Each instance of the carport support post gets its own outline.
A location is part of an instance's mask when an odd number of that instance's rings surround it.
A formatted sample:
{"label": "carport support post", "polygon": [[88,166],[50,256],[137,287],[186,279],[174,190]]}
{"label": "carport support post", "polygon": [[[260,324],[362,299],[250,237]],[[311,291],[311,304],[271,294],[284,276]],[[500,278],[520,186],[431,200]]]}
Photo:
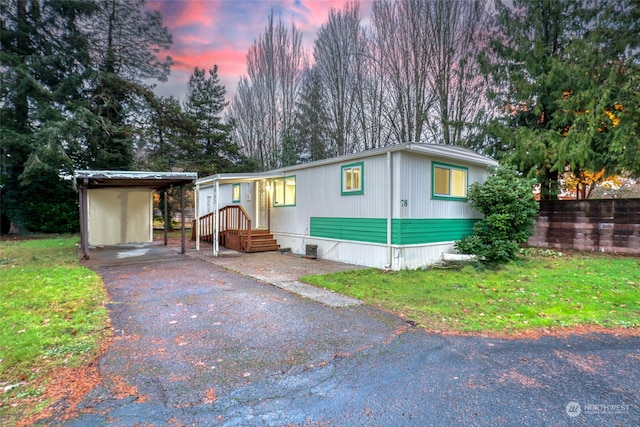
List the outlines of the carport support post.
{"label": "carport support post", "polygon": [[168,246],[168,209],[167,190],[165,189],[163,190],[164,206],[163,218],[164,220],[164,246]]}
{"label": "carport support post", "polygon": [[199,206],[200,188],[198,183],[196,183],[194,194],[194,202],[195,224],[194,224],[196,231],[196,251],[200,251],[200,223],[199,219],[200,215],[199,213],[200,211]]}
{"label": "carport support post", "polygon": [[80,188],[80,218],[81,238],[81,242],[83,255],[82,259],[89,260],[88,249],[88,207],[87,209],[88,199],[87,191],[88,187],[88,179],[84,178],[82,184]]}
{"label": "carport support post", "polygon": [[219,248],[219,234],[220,230],[219,217],[219,182],[216,178],[215,182],[214,199],[215,212],[213,220],[214,224],[213,229],[213,238],[212,236],[213,244],[213,256],[218,256]]}
{"label": "carport support post", "polygon": [[180,185],[181,201],[181,254],[185,254],[186,251],[185,246],[185,189],[184,185]]}
{"label": "carport support post", "polygon": [[387,151],[387,166],[388,186],[387,193],[389,196],[387,210],[387,244],[389,261],[387,265],[389,269],[394,270],[394,253],[392,243],[392,234],[393,230],[392,226],[393,220],[393,205],[394,201],[393,188],[393,159],[391,151]]}

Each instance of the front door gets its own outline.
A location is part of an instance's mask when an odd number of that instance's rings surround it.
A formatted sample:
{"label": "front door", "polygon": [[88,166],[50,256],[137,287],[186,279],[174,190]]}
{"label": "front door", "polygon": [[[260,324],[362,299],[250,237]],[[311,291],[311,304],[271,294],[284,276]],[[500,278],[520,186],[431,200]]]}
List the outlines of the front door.
{"label": "front door", "polygon": [[268,212],[269,196],[265,179],[257,182],[256,189],[257,210],[256,221],[256,228],[261,229],[268,229],[268,218],[269,210]]}

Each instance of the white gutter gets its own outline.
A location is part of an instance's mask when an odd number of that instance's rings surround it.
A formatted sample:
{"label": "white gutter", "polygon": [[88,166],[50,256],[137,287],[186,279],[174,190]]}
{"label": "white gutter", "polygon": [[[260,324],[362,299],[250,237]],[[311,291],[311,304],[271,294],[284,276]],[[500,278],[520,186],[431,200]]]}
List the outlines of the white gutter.
{"label": "white gutter", "polygon": [[389,255],[389,259],[388,264],[389,268],[393,268],[393,258],[392,235],[392,228],[393,206],[393,179],[392,156],[391,151],[387,151],[387,163],[388,185],[388,191],[389,197],[387,209],[387,244]]}

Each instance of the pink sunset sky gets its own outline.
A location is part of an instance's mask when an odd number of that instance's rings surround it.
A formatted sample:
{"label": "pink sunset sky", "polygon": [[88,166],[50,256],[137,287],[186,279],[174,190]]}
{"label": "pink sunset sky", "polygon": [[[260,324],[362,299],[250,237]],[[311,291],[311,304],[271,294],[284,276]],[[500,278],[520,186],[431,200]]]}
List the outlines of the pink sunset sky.
{"label": "pink sunset sky", "polygon": [[[156,94],[164,96],[172,95],[182,100],[186,91],[186,84],[195,67],[208,70],[217,64],[220,80],[227,90],[227,100],[231,99],[240,77],[246,74],[246,55],[250,47],[263,32],[267,24],[269,13],[273,9],[276,20],[279,15],[288,26],[292,21],[302,33],[303,44],[311,58],[313,44],[319,27],[327,21],[328,14],[331,8],[341,9],[347,0],[148,0],[147,8],[161,11],[164,25],[168,27],[173,36],[173,45],[169,53],[175,61],[167,83],[156,82]],[[360,5],[364,22],[368,21],[372,0],[361,0]]]}

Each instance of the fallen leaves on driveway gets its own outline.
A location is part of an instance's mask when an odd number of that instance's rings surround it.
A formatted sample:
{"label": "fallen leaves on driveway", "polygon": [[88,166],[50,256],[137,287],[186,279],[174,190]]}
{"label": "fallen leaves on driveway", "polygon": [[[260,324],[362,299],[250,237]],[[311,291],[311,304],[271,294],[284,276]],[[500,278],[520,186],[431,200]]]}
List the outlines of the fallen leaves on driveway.
{"label": "fallen leaves on driveway", "polygon": [[64,414],[59,418],[63,420],[70,418],[76,410],[77,406],[87,394],[102,380],[98,368],[98,357],[93,362],[86,366],[78,367],[64,367],[57,370],[49,377],[50,379],[45,388],[46,392],[39,396],[32,398],[42,402],[48,401],[53,403],[48,407],[35,415],[23,419],[19,422],[18,427],[33,425],[39,420],[50,417],[55,414]]}
{"label": "fallen leaves on driveway", "polygon": [[216,399],[216,395],[215,388],[211,388],[205,391],[205,398],[203,399],[203,403],[206,404],[210,404],[214,403]]}

